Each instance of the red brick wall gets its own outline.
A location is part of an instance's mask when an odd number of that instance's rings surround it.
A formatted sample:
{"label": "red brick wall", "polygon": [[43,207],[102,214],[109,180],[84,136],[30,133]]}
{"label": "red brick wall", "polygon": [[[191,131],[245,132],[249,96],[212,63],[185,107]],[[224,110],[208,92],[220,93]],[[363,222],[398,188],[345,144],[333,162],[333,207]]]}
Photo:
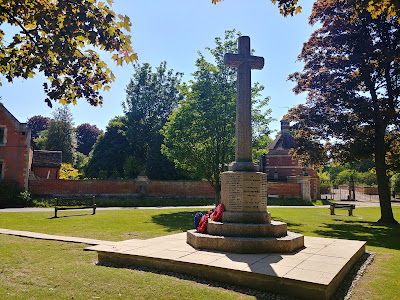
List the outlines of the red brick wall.
{"label": "red brick wall", "polygon": [[[302,173],[302,168],[299,164],[298,159],[293,159],[289,154],[289,150],[270,150],[266,157],[266,172],[269,178],[273,178],[274,176],[275,168],[278,172],[278,177],[289,176],[298,176]],[[310,177],[318,177],[317,171],[310,167],[306,167],[306,171]]]}
{"label": "red brick wall", "polygon": [[268,186],[267,189],[269,195],[277,195],[286,196],[301,197],[301,184],[299,183],[290,183],[272,182],[268,182]]}
{"label": "red brick wall", "polygon": [[[371,187],[355,186],[355,191],[358,192],[369,195],[378,195],[378,188],[376,187]],[[341,185],[340,184],[339,189],[344,190],[349,190],[349,186],[345,185]]]}
{"label": "red brick wall", "polygon": [[141,186],[144,186],[146,195],[151,196],[189,196],[212,197],[215,195],[214,190],[208,182],[202,181],[152,181],[147,183],[133,180],[58,180],[36,179],[29,181],[29,190],[32,194],[43,195],[81,194],[137,194],[141,192]]}
{"label": "red brick wall", "polygon": [[4,170],[4,179],[17,181],[22,188],[28,188],[29,159],[30,141],[30,133],[25,126],[20,123],[0,104],[0,126],[7,129],[5,131],[6,141],[5,145],[0,145],[0,161],[2,161]]}
{"label": "red brick wall", "polygon": [[[29,181],[29,190],[32,194],[53,196],[51,195],[86,194],[139,194],[141,185],[145,186],[145,193],[149,196],[181,196],[204,197],[215,197],[215,191],[208,182],[202,181],[152,181],[148,183],[132,180],[74,180],[36,179]],[[301,187],[299,183],[290,183],[268,182],[268,194],[301,197]]]}
{"label": "red brick wall", "polygon": [[[47,179],[48,174],[49,176],[48,180],[49,179],[58,179],[59,177],[59,168],[40,167],[33,167],[32,170],[35,176],[39,177],[40,178]],[[50,170],[50,174],[49,172]]]}

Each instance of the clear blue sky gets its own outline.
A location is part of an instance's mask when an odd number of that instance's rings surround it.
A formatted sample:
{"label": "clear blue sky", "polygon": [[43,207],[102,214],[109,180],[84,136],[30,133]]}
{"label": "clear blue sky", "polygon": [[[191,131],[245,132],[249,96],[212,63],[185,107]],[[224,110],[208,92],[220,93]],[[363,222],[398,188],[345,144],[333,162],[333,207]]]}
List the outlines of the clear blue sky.
{"label": "clear blue sky", "polygon": [[[223,37],[225,30],[234,28],[251,38],[251,46],[255,51],[255,55],[265,57],[265,66],[263,70],[252,71],[252,81],[257,81],[266,86],[263,95],[271,97],[270,104],[272,116],[277,119],[270,127],[279,131],[280,126],[279,121],[289,108],[305,101],[305,95],[295,96],[292,90],[294,83],[287,81],[288,74],[302,70],[302,63],[295,61],[303,45],[315,29],[307,25],[313,1],[302,1],[303,12],[293,17],[284,18],[270,0],[226,0],[214,6],[210,0],[153,0],[149,1],[127,0],[114,0],[114,12],[128,15],[132,23],[132,42],[134,50],[138,55],[140,63],[148,62],[154,67],[159,65],[161,61],[167,61],[167,67],[184,73],[184,80],[188,81],[195,70],[194,64],[199,50],[203,51],[206,46],[214,47],[214,37]],[[123,114],[121,103],[126,97],[125,89],[133,73],[133,66],[118,67],[110,60],[109,56],[104,58],[117,77],[109,92],[103,92],[104,102],[103,107],[92,107],[82,98],[76,106],[70,105],[76,125],[88,122],[104,130],[111,118]],[[11,84],[2,78],[3,85],[0,89],[1,100],[7,109],[21,122],[35,115],[51,116],[52,111],[44,101],[45,96],[42,87],[45,77],[39,74],[31,80],[17,79]]]}

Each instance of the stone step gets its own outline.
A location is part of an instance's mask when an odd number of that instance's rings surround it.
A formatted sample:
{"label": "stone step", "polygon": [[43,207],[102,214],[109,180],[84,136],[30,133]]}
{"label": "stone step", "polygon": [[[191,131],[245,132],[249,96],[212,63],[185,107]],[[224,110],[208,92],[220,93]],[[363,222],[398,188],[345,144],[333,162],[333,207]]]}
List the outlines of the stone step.
{"label": "stone step", "polygon": [[283,222],[275,221],[271,221],[270,223],[262,224],[254,224],[232,223],[227,223],[217,222],[210,220],[207,226],[207,233],[211,235],[223,236],[234,237],[281,237],[286,236],[287,232],[287,224]]}
{"label": "stone step", "polygon": [[304,237],[303,235],[287,231],[287,235],[283,237],[233,237],[212,235],[199,233],[195,230],[187,230],[187,243],[193,247],[199,249],[203,249],[221,251],[235,253],[290,253],[296,251],[304,246]]}

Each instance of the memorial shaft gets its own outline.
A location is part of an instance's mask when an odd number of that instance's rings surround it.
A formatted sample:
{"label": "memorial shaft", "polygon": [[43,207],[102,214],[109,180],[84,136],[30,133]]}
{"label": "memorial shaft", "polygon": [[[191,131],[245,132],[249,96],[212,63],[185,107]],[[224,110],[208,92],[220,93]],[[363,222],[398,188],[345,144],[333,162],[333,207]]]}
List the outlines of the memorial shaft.
{"label": "memorial shaft", "polygon": [[[237,78],[236,123],[236,138],[235,161],[240,162],[252,162],[252,139],[251,116],[251,68],[249,62],[244,62],[238,67]],[[250,52],[250,46],[249,39],[239,39],[238,48],[239,55],[249,56]]]}
{"label": "memorial shaft", "polygon": [[225,54],[224,61],[225,65],[237,68],[237,88],[236,111],[236,130],[235,161],[231,164],[230,169],[233,171],[255,171],[258,169],[252,161],[252,138],[251,115],[251,69],[262,69],[264,65],[264,60],[262,57],[250,56],[250,38],[247,36],[243,36],[238,38],[238,54],[233,54],[229,53]]}

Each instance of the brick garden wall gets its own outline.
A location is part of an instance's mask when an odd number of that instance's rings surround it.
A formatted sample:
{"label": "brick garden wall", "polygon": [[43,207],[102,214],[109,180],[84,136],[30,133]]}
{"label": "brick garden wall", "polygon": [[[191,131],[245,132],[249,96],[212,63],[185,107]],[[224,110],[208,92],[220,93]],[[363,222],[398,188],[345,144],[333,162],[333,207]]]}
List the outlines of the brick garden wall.
{"label": "brick garden wall", "polygon": [[[355,186],[355,191],[363,194],[372,195],[378,195],[378,188],[376,187],[371,187]],[[339,189],[344,190],[349,190],[349,186],[347,185],[341,185],[340,184]]]}
{"label": "brick garden wall", "polygon": [[[214,190],[208,182],[204,181],[155,181],[143,182],[135,180],[68,180],[46,179],[29,180],[29,190],[32,194],[45,196],[68,195],[126,195],[139,194],[144,191],[147,196],[162,197],[215,197]],[[268,194],[279,195],[291,197],[301,197],[301,185],[297,183],[268,182]]]}
{"label": "brick garden wall", "polygon": [[293,183],[273,182],[268,182],[268,194],[271,195],[278,195],[292,197],[301,197],[301,184],[299,183]]}
{"label": "brick garden wall", "polygon": [[202,181],[155,181],[143,182],[135,180],[72,180],[42,179],[29,180],[29,190],[32,194],[49,196],[60,195],[102,195],[123,195],[144,193],[148,196],[168,196],[172,197],[181,196],[204,197],[215,197],[214,190],[208,182]]}

